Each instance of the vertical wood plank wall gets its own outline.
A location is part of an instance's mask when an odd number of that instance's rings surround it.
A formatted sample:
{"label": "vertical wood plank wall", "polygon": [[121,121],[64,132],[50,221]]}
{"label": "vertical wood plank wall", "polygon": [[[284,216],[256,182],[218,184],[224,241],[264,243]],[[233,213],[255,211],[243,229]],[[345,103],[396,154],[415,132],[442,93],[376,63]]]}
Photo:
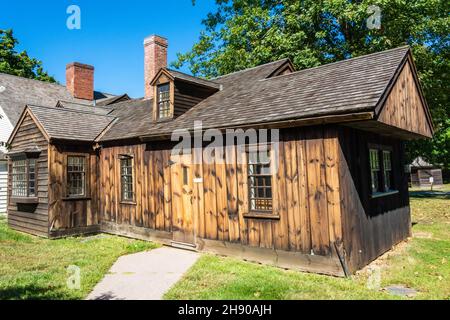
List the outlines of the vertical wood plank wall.
{"label": "vertical wood plank wall", "polygon": [[[286,129],[281,131],[278,170],[273,173],[273,188],[274,214],[279,219],[246,218],[249,209],[248,202],[248,187],[245,154],[238,154],[236,146],[227,147],[225,153],[228,160],[226,164],[216,161],[212,163],[201,163],[190,166],[190,180],[201,177],[202,181],[184,188],[177,183],[182,172],[182,164],[169,162],[171,149],[146,150],[146,145],[106,147],[100,151],[100,212],[104,221],[164,231],[173,231],[172,216],[183,219],[182,211],[186,210],[186,193],[192,196],[192,210],[195,219],[186,224],[194,225],[197,237],[239,243],[250,246],[302,252],[308,254],[327,255],[331,254],[330,241],[340,243],[342,238],[338,170],[339,165],[338,152],[338,137],[336,127],[321,127]],[[134,155],[136,203],[120,203],[120,178],[119,157],[124,154]],[[199,150],[192,150],[199,155]],[[243,160],[240,164],[238,158]]]}
{"label": "vertical wood plank wall", "polygon": [[423,104],[419,94],[419,90],[414,80],[413,71],[410,63],[406,63],[399,77],[386,101],[384,106],[379,116],[378,121],[382,122],[395,127],[420,134],[427,137],[432,138],[433,134],[432,130],[427,121],[426,108]]}
{"label": "vertical wood plank wall", "polygon": [[[410,234],[411,226],[408,189],[408,174],[404,172],[405,161],[404,156],[404,145],[401,141],[350,128],[340,127],[339,132],[339,142],[340,164],[339,168],[340,190],[342,216],[343,240],[349,269],[353,271],[358,270],[388,250],[394,245],[407,238]],[[394,188],[398,190],[398,193],[378,198],[371,198],[371,183],[368,154],[368,143],[385,145],[392,147],[392,167]]]}
{"label": "vertical wood plank wall", "polygon": [[[49,145],[49,178],[48,182],[49,186],[49,229],[50,233],[57,231],[61,234],[70,229],[77,228],[82,229],[82,228],[99,224],[98,211],[99,213],[98,200],[100,195],[98,182],[99,178],[99,170],[98,157],[91,147],[80,148],[73,147],[69,149],[54,145]],[[86,192],[86,196],[78,199],[70,199],[66,198],[66,161],[68,154],[73,154],[86,156]]]}
{"label": "vertical wood plank wall", "polygon": [[[100,189],[102,193],[99,205],[102,218],[105,221],[164,231],[172,231],[172,209],[174,205],[172,199],[172,194],[179,198],[180,193],[172,191],[170,163],[170,150],[154,150],[146,151],[146,144],[138,145],[103,148],[100,155]],[[130,155],[134,157],[134,175],[135,201],[131,203],[122,202],[120,192],[120,155]]]}
{"label": "vertical wood plank wall", "polygon": [[[11,152],[20,152],[30,148],[38,148],[42,151],[37,161],[37,194],[39,201],[39,205],[25,204],[15,204],[8,200],[8,225],[17,230],[45,237],[48,235],[48,145],[47,141],[31,117],[27,115],[19,128],[15,138],[11,145]],[[11,177],[9,174],[8,183],[8,199],[11,199],[12,186],[11,181]],[[9,160],[9,168],[8,172],[12,173],[12,164]]]}

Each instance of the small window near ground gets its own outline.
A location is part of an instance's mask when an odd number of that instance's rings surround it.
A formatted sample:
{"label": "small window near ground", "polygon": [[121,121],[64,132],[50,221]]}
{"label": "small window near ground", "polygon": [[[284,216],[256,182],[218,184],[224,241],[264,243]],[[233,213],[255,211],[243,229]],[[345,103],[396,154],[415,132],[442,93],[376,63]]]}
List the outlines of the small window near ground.
{"label": "small window near ground", "polygon": [[86,156],[67,156],[67,177],[68,197],[78,197],[86,195]]}
{"label": "small window near ground", "polygon": [[12,171],[11,175],[12,187],[12,197],[36,197],[36,159],[21,159],[19,160],[12,160]]}
{"label": "small window near ground", "polygon": [[170,85],[168,84],[162,84],[157,87],[158,111],[158,117],[159,119],[163,119],[171,117],[170,95]]}
{"label": "small window near ground", "polygon": [[133,158],[129,156],[122,156],[120,160],[121,178],[121,193],[122,201],[134,201],[133,177]]}
{"label": "small window near ground", "polygon": [[271,167],[270,152],[260,152],[256,150],[250,150],[248,153],[248,166],[249,198],[250,211],[263,212],[272,212],[272,172]]}

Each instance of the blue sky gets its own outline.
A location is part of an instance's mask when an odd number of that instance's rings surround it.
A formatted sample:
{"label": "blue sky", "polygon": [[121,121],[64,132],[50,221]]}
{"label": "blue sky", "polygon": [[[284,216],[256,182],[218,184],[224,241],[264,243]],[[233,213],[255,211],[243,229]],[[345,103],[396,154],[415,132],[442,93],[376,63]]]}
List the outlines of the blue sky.
{"label": "blue sky", "polygon": [[[191,0],[149,0],[145,1],[131,0],[126,1],[86,0],[59,1],[10,1],[0,9],[0,28],[12,28],[20,42],[19,50],[26,49],[30,56],[43,60],[44,68],[61,83],[65,83],[65,64],[74,61],[90,64],[95,67],[95,86],[97,90],[116,94],[127,93],[133,97],[143,97],[143,39],[150,34],[158,34],[169,39],[168,62],[175,61],[177,52],[188,51],[196,41],[202,29],[201,21],[209,12],[214,10],[214,2],[210,0],[197,0],[194,7]],[[69,16],[66,12],[68,5],[79,5],[81,12],[81,30],[69,30],[66,26],[66,21]]]}

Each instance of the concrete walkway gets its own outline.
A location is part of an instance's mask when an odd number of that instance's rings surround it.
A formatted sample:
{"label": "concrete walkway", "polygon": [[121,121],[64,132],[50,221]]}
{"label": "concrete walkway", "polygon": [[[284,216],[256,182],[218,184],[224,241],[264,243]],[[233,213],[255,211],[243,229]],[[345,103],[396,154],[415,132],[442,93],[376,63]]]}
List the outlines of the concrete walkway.
{"label": "concrete walkway", "polygon": [[87,297],[88,300],[158,300],[162,299],[164,293],[181,278],[184,273],[196,262],[199,257],[199,253],[167,247],[163,247],[149,251],[120,257],[111,268],[109,272]]}

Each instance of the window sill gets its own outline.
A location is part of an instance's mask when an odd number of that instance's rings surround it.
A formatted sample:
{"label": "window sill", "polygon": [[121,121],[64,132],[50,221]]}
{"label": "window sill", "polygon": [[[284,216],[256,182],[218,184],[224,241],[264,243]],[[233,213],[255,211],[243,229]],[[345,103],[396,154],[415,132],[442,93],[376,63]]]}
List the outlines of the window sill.
{"label": "window sill", "polygon": [[81,201],[85,200],[83,201],[91,200],[91,198],[89,197],[80,196],[78,197],[66,197],[61,199],[64,201]]}
{"label": "window sill", "polygon": [[280,216],[272,213],[264,212],[249,212],[251,213],[244,214],[244,218],[261,219],[270,219],[279,220],[280,218]]}
{"label": "window sill", "polygon": [[11,203],[28,204],[38,204],[39,202],[39,201],[38,197],[11,197],[10,201]]}
{"label": "window sill", "polygon": [[120,204],[123,205],[137,205],[137,203],[133,201],[120,201]]}
{"label": "window sill", "polygon": [[173,116],[169,116],[171,117],[159,118],[158,119],[157,118],[156,123],[160,123],[171,122],[169,121],[173,120]]}
{"label": "window sill", "polygon": [[372,199],[377,198],[388,196],[396,194],[400,193],[399,192],[398,190],[392,190],[394,191],[382,192],[376,193],[371,195],[371,197]]}

